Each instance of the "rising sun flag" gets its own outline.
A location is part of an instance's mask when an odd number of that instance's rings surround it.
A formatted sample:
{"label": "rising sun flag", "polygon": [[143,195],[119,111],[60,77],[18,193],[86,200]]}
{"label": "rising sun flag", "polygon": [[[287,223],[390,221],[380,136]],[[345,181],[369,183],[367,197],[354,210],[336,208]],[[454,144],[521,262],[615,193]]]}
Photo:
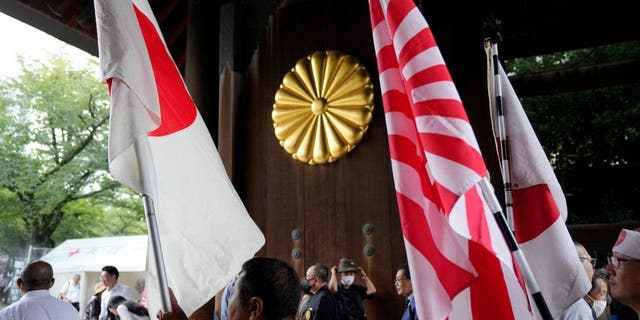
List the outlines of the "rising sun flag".
{"label": "rising sun flag", "polygon": [[[188,316],[208,301],[240,270],[243,262],[253,256],[264,244],[264,237],[249,215],[227,176],[217,151],[206,126],[188,92],[177,68],[169,53],[149,4],[144,0],[95,0],[95,6],[100,63],[104,81],[109,84],[111,100],[109,151],[109,166],[111,174],[119,181],[152,199],[157,214],[158,230],[165,262],[168,285],[174,293],[179,304]],[[161,306],[159,285],[155,268],[148,263],[147,292],[150,313],[154,314]]]}
{"label": "rising sun flag", "polygon": [[510,249],[503,237],[488,205],[486,189],[488,173],[468,118],[427,22],[411,0],[370,0],[372,30],[386,120],[392,168],[401,223],[419,319],[532,319],[525,289],[519,280]]}

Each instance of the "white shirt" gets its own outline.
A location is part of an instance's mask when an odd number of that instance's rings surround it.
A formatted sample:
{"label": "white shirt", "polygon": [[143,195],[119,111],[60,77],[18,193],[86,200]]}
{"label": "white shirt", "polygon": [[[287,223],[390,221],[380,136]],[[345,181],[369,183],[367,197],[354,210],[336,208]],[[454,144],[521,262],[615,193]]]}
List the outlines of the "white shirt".
{"label": "white shirt", "polygon": [[593,314],[589,305],[582,297],[580,299],[563,311],[562,318],[564,320],[593,320]]}
{"label": "white shirt", "polygon": [[34,290],[26,293],[16,302],[0,311],[0,320],[79,320],[79,313],[72,305],[58,298],[51,296],[48,290]]}
{"label": "white shirt", "polygon": [[[108,303],[111,296],[121,296],[128,300],[133,300],[133,296],[132,291],[128,286],[117,283],[114,287],[110,289],[106,289],[103,293],[101,299],[101,310],[100,314],[99,319],[106,319],[108,312]],[[5,319],[0,319],[1,320]]]}
{"label": "white shirt", "polygon": [[72,281],[74,280],[69,280],[64,284],[60,293],[66,295],[71,301],[72,302],[79,302],[80,292],[80,283],[78,282],[77,284]]}

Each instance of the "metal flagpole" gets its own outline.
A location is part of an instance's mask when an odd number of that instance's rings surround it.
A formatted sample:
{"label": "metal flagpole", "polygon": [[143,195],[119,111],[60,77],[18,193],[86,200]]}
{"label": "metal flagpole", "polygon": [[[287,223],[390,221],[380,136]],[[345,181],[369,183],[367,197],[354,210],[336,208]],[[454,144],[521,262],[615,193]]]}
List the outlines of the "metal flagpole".
{"label": "metal flagpole", "polygon": [[480,185],[484,198],[486,199],[489,206],[505,240],[523,275],[526,284],[530,291],[534,301],[541,315],[544,320],[553,320],[552,316],[531,269],[522,251],[519,247],[512,232],[507,224],[500,205],[494,193],[493,188],[487,178],[485,178],[480,181]]}
{"label": "metal flagpole", "polygon": [[135,139],[135,148],[138,159],[138,164],[142,186],[142,195],[149,236],[150,238],[158,280],[161,301],[163,312],[172,312],[165,266],[164,261],[157,223],[155,208],[152,197],[146,193],[150,192],[150,188],[155,188],[155,184],[150,182],[155,181],[155,171],[149,156],[151,151],[149,147],[147,138]]}

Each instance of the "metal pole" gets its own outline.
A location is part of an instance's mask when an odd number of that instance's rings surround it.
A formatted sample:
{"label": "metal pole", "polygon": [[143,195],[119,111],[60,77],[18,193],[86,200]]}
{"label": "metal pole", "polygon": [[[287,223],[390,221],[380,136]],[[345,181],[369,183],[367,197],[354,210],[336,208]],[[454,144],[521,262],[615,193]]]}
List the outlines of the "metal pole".
{"label": "metal pole", "polygon": [[142,195],[145,213],[147,221],[148,231],[154,256],[155,267],[157,273],[160,296],[162,307],[162,311],[166,313],[172,311],[168,285],[164,261],[156,216],[155,207],[153,202],[153,198],[149,195],[155,188],[155,170],[152,159],[150,155],[151,151],[148,143],[147,136],[136,139],[134,144],[138,161],[138,167],[140,175],[140,179],[142,184]]}
{"label": "metal pole", "polygon": [[153,203],[153,199],[147,194],[142,195],[145,213],[147,220],[148,230],[151,241],[154,257],[155,267],[157,271],[159,288],[160,288],[160,295],[164,312],[172,312],[171,306],[166,273],[159,235],[155,210]]}
{"label": "metal pole", "polygon": [[31,259],[32,248],[33,248],[31,244],[29,246],[26,260],[25,265],[29,263]]}

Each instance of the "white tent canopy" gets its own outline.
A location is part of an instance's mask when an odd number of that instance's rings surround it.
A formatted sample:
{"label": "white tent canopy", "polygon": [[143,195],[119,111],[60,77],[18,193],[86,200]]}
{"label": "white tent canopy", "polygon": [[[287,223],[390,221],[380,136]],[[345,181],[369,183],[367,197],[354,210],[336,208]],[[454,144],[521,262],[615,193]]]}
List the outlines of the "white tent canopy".
{"label": "white tent canopy", "polygon": [[69,272],[100,272],[105,265],[112,265],[117,267],[120,272],[138,272],[145,271],[146,256],[147,248],[147,235],[133,236],[110,237],[77,239],[70,239],[65,241],[40,259],[51,263],[56,273]]}
{"label": "white tent canopy", "polygon": [[50,289],[50,293],[58,297],[62,286],[76,274],[81,274],[81,296],[80,301],[81,313],[93,294],[94,286],[98,282],[102,267],[109,265],[115,266],[120,272],[119,282],[132,288],[134,295],[138,300],[144,282],[147,252],[147,235],[129,236],[76,239],[70,239],[65,241],[41,258],[41,260],[49,262],[52,266],[56,280],[54,286]]}

